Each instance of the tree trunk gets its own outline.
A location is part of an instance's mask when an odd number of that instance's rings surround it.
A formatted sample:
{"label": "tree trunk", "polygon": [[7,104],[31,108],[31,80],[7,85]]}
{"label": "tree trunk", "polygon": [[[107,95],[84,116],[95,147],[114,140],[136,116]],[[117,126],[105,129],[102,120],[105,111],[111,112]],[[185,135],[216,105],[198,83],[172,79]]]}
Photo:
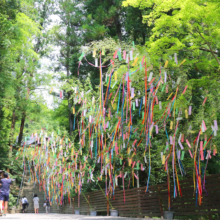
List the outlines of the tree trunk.
{"label": "tree trunk", "polygon": [[122,40],[121,24],[120,22],[119,15],[117,15],[115,19],[115,23],[116,27],[117,35],[120,41],[121,40]]}
{"label": "tree trunk", "polygon": [[[9,157],[10,159],[12,155],[13,145],[12,147],[13,143],[14,139],[13,141],[14,133],[15,125],[16,121],[15,110],[14,110],[12,115],[12,119],[11,130],[9,140],[9,147],[10,145],[9,150]],[[8,174],[10,171],[9,166],[10,168],[10,163],[8,168],[7,169]]]}
{"label": "tree trunk", "polygon": [[13,139],[15,126],[16,120],[15,111],[14,109],[12,116],[11,130],[10,135],[9,141],[9,145],[12,146],[13,142]]}
{"label": "tree trunk", "polygon": [[24,126],[26,115],[24,111],[22,114],[22,117],[21,122],[19,135],[18,142],[19,147],[21,144],[22,139],[23,135]]}
{"label": "tree trunk", "polygon": [[[121,39],[122,41],[122,33],[121,29],[120,16],[118,12],[117,11],[117,15],[116,15],[114,20],[115,22],[116,29],[117,35],[120,41]],[[116,6],[116,1],[114,0],[112,2],[112,4]]]}
{"label": "tree trunk", "polygon": [[72,118],[71,105],[72,107],[70,97],[71,96],[71,92],[68,92],[68,102],[69,116],[69,134],[72,135],[73,127],[73,122]]}
{"label": "tree trunk", "polygon": [[[72,107],[70,98],[71,96],[71,92],[66,93],[68,94],[68,102],[69,118],[69,134],[72,135],[73,127],[72,113],[71,108]],[[67,78],[71,77],[70,76],[69,62],[70,56],[70,47],[68,44],[67,49],[66,64]],[[67,31],[67,38],[70,34],[69,31]],[[66,29],[69,30],[69,28]]]}
{"label": "tree trunk", "polygon": [[142,35],[143,40],[142,45],[145,45],[145,32],[143,32]]}

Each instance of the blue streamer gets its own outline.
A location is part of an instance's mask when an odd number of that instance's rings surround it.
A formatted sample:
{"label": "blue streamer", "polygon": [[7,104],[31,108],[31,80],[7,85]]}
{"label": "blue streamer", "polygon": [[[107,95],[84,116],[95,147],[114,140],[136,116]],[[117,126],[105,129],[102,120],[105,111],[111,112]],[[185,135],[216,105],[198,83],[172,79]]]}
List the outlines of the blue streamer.
{"label": "blue streamer", "polygon": [[180,159],[179,158],[179,162],[182,169],[183,174],[185,175],[185,173],[184,168]]}
{"label": "blue streamer", "polygon": [[119,95],[118,103],[117,110],[117,115],[119,110],[120,98],[121,88],[121,84],[120,82]]}
{"label": "blue streamer", "polygon": [[97,133],[96,135],[96,140],[95,153],[95,157],[97,157]]}
{"label": "blue streamer", "polygon": [[168,141],[169,144],[169,141],[170,143],[169,138],[166,127],[165,125],[165,130]]}
{"label": "blue streamer", "polygon": [[[122,138],[123,136],[123,122],[124,118],[123,111],[124,107],[125,93],[123,95],[122,108],[121,114],[122,128]],[[126,85],[125,84],[125,86],[126,86]]]}
{"label": "blue streamer", "polygon": [[141,101],[139,111],[139,117],[140,115],[141,110],[143,99],[144,98],[141,98]]}
{"label": "blue streamer", "polygon": [[150,178],[151,166],[149,166],[149,171],[147,184],[147,188],[145,192],[148,192],[148,190]]}
{"label": "blue streamer", "polygon": [[75,129],[75,113],[74,115],[74,121],[73,128],[73,132]]}

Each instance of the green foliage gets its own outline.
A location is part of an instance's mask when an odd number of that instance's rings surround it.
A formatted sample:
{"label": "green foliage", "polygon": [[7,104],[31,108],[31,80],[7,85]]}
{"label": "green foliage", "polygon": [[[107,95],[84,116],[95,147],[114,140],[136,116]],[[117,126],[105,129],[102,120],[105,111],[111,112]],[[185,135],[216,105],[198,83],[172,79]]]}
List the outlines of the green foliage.
{"label": "green foliage", "polygon": [[[210,128],[214,119],[220,121],[220,91],[219,79],[220,69],[219,41],[220,25],[220,3],[216,1],[194,0],[128,0],[124,1],[120,0],[109,1],[91,0],[82,1],[60,0],[56,2],[49,0],[24,0],[20,1],[12,0],[0,1],[0,135],[1,169],[9,168],[19,182],[19,176],[22,171],[19,161],[15,160],[19,146],[14,146],[11,155],[10,148],[15,142],[15,138],[19,135],[20,141],[24,140],[23,135],[29,139],[33,133],[45,132],[49,134],[54,131],[54,135],[60,134],[71,139],[74,143],[74,150],[82,152],[77,161],[84,161],[85,156],[89,156],[89,137],[85,137],[86,146],[81,149],[77,125],[82,119],[88,127],[89,116],[95,116],[99,108],[100,73],[98,68],[91,67],[83,57],[78,77],[79,56],[83,51],[88,61],[94,64],[101,51],[106,50],[102,56],[102,65],[108,65],[115,51],[119,49],[128,51],[132,50],[138,59],[138,65],[130,65],[130,77],[132,81],[132,86],[135,90],[143,92],[145,88],[144,79],[145,75],[144,68],[136,72],[143,56],[146,57],[148,70],[153,72],[156,81],[166,73],[169,79],[163,87],[157,91],[157,98],[162,102],[163,110],[169,103],[167,96],[179,89],[175,108],[177,109],[175,117],[167,121],[167,128],[168,136],[174,132],[170,127],[171,121],[175,122],[177,115],[182,117],[177,135],[183,134],[192,143],[201,126],[201,121],[205,120],[206,126]],[[53,110],[48,109],[42,96],[35,92],[41,85],[51,87],[51,75],[38,73],[40,67],[39,58],[46,56],[50,57],[51,45],[60,47],[57,66],[52,67],[54,72],[59,72],[64,96],[62,100],[58,99]],[[167,135],[163,132],[156,134],[154,129],[152,135],[152,169],[151,184],[166,181],[166,174],[162,168],[160,153],[166,151]],[[122,102],[117,94],[114,102],[115,106],[111,104],[128,66],[125,61],[114,59],[114,66],[117,76],[112,78],[111,87],[112,97],[106,105],[111,111],[113,117],[106,117],[112,127],[116,126],[121,113]],[[139,108],[135,107],[132,113],[134,134],[131,134],[130,141],[145,137],[141,132],[143,127]],[[146,165],[145,171],[139,171],[140,177],[140,185],[146,185],[149,163],[145,164],[143,155],[146,146],[141,142],[133,159]],[[94,170],[93,175],[96,177],[100,176],[100,166],[94,158],[89,158],[84,171]],[[123,148],[120,153],[121,162],[117,156],[113,161],[116,175],[121,171],[121,163],[125,161],[129,154]],[[213,157],[208,164],[207,172],[216,173],[220,171],[219,157]],[[191,177],[193,162],[187,153],[184,158],[186,175]],[[59,16],[60,20],[59,25],[53,26],[49,31],[47,26],[53,13]],[[108,77],[112,70],[112,67],[103,69],[104,95],[108,85]],[[83,192],[98,189],[96,181],[83,185]],[[155,104],[154,113],[155,120],[159,120],[164,111]],[[217,146],[219,152],[220,136],[219,132],[212,140],[212,144]],[[192,116],[186,118],[184,112],[192,105]],[[127,166],[123,169],[132,177],[131,167]],[[107,131],[103,131],[103,135],[107,137],[107,146],[110,142]],[[83,97],[85,101],[83,106],[78,99]],[[159,127],[164,127],[163,121],[158,122]],[[180,95],[187,84],[185,95]],[[136,91],[136,98],[141,99],[141,95]],[[103,179],[99,184],[104,188],[105,184]],[[108,153],[104,151],[104,157],[108,158]],[[206,132],[208,139],[212,132]],[[163,67],[166,60],[168,61],[167,67]],[[201,162],[202,170],[206,164]],[[59,96],[53,91],[54,98]],[[207,96],[206,105],[202,104]],[[177,61],[173,58],[176,52]],[[73,115],[73,107],[77,113]],[[81,115],[83,111],[87,111],[85,115]],[[120,109],[117,110],[118,100]],[[92,57],[95,49],[96,55]],[[204,133],[201,138],[206,138]],[[165,92],[167,86],[169,92]],[[94,135],[93,141],[97,140]],[[124,144],[119,141],[119,145]]]}
{"label": "green foliage", "polygon": [[[35,93],[35,89],[39,86],[48,83],[50,78],[46,75],[42,76],[36,71],[39,66],[39,58],[42,54],[40,49],[41,39],[42,39],[41,26],[46,22],[39,21],[40,16],[40,11],[36,10],[36,1],[26,1],[6,0],[0,2],[0,25],[1,29],[0,38],[0,107],[0,136],[1,140],[0,147],[1,154],[0,165],[1,169],[5,170],[8,169],[10,173],[14,175],[18,182],[21,180],[22,167],[20,167],[19,161],[15,160],[18,148],[15,146],[17,134],[22,139],[23,131],[25,120],[31,119],[36,120],[39,110],[38,105],[42,102],[40,97]],[[12,189],[13,194],[17,194],[19,189],[13,186],[14,190]],[[41,2],[47,3],[51,1],[38,1]]]}
{"label": "green foliage", "polygon": [[10,192],[9,197],[9,203],[8,204],[9,208],[14,207],[12,206],[16,206],[17,200],[16,196],[15,198]]}

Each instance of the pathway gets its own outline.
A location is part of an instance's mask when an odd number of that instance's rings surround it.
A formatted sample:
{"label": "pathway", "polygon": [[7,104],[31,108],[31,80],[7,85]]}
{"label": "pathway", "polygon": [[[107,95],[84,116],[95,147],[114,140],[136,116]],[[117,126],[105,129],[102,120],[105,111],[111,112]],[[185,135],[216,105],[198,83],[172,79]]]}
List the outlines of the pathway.
{"label": "pathway", "polygon": [[2,219],[21,220],[71,220],[69,219],[74,220],[97,220],[95,219],[104,220],[126,220],[161,220],[159,219],[153,219],[147,218],[149,219],[135,218],[128,218],[120,217],[102,216],[92,216],[82,215],[64,214],[35,214],[37,215],[30,213],[24,214],[18,213],[20,214],[8,214],[8,215],[4,217],[0,217],[0,220]]}

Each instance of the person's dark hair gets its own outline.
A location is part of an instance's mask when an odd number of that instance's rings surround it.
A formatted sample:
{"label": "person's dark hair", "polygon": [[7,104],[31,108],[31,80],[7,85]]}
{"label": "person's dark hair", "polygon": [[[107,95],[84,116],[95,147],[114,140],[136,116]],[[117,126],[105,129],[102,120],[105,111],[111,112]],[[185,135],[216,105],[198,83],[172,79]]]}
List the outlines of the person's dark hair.
{"label": "person's dark hair", "polygon": [[34,197],[37,197],[37,194],[35,194]]}
{"label": "person's dark hair", "polygon": [[8,173],[5,172],[4,174],[4,178],[8,178]]}
{"label": "person's dark hair", "polygon": [[25,198],[25,196],[22,197]]}

